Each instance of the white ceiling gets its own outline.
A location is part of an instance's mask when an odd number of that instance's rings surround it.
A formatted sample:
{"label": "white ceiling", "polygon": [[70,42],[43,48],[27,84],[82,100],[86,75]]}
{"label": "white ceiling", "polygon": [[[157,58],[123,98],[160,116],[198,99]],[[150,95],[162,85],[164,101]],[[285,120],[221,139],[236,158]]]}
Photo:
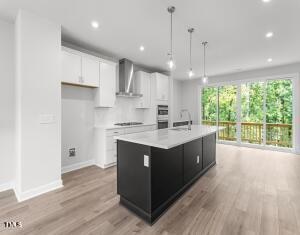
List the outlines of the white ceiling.
{"label": "white ceiling", "polygon": [[[101,52],[119,59],[125,57],[132,60],[136,63],[161,70],[167,70],[166,62],[169,45],[169,31],[170,17],[166,10],[167,6],[173,5],[177,8],[174,17],[174,55],[176,62],[176,69],[173,73],[174,78],[181,79],[187,79],[189,42],[188,27],[195,27],[193,46],[193,64],[197,77],[201,76],[203,69],[203,55],[201,42],[205,40],[209,42],[207,52],[207,75],[215,75],[229,73],[240,70],[246,70],[291,63],[300,61],[300,32],[299,28],[300,16],[300,0],[273,0],[269,3],[264,3],[260,0],[185,0],[81,0],[0,0],[0,17],[4,19],[13,20],[18,8],[30,10],[48,18],[62,25],[63,39],[87,47],[94,48]],[[98,20],[101,26],[96,30],[89,25],[92,20]],[[265,33],[272,30],[274,34],[273,39],[265,39]],[[145,47],[145,51],[141,53],[138,48],[142,43]],[[272,63],[266,62],[269,57],[274,58]]]}

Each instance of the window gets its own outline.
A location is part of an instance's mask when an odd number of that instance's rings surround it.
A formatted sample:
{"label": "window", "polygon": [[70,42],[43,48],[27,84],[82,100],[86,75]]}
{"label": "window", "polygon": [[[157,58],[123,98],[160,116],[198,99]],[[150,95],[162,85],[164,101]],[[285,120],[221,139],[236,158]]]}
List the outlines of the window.
{"label": "window", "polygon": [[244,144],[253,144],[265,146],[285,147],[289,148],[293,148],[293,84],[291,79],[279,79],[275,80],[256,81],[231,85],[226,85],[202,88],[201,106],[202,112],[202,124],[223,126],[226,128],[219,132],[218,139],[224,141],[238,142]]}

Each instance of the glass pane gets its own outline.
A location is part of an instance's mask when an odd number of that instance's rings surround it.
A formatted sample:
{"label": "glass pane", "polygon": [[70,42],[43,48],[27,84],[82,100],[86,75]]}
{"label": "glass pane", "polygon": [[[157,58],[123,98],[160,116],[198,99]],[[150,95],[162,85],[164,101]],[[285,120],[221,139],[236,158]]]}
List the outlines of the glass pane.
{"label": "glass pane", "polygon": [[241,138],[242,142],[247,143],[259,144],[263,144],[263,132],[264,110],[263,111],[264,103],[264,82],[256,82],[254,83],[247,83],[241,85]]}
{"label": "glass pane", "polygon": [[292,130],[293,132],[292,123],[293,116],[292,97],[292,80],[275,80],[267,82],[266,105],[266,144],[274,146],[292,148]]}
{"label": "glass pane", "polygon": [[218,92],[217,88],[212,87],[202,88],[202,124],[207,125],[216,125],[217,117],[217,92]]}
{"label": "glass pane", "polygon": [[219,87],[219,101],[218,99],[219,107],[219,126],[223,126],[226,127],[224,130],[219,132],[219,139],[221,140],[232,141],[236,141],[237,139],[236,133],[237,121],[237,113],[236,109],[237,101],[237,86],[231,85],[227,86],[225,86]]}

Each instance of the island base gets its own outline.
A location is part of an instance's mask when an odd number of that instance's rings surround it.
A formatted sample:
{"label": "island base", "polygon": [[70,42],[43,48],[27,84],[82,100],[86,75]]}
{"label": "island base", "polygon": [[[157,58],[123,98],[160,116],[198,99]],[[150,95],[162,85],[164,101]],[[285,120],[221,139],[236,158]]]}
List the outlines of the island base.
{"label": "island base", "polygon": [[166,202],[153,212],[151,214],[146,212],[138,207],[133,203],[132,203],[124,197],[120,196],[120,204],[139,217],[150,225],[153,225],[163,214],[167,212],[167,209],[171,207],[191,186],[203,175],[211,168],[216,165],[216,162],[214,162],[210,165],[198,175],[190,182],[174,195],[166,201]]}
{"label": "island base", "polygon": [[120,197],[120,204],[125,207],[151,225],[156,222],[179,197],[186,191],[203,175],[212,167],[216,164],[216,135],[212,134],[170,149],[162,149],[144,145],[118,140],[117,145],[118,150],[117,169],[117,190]]}

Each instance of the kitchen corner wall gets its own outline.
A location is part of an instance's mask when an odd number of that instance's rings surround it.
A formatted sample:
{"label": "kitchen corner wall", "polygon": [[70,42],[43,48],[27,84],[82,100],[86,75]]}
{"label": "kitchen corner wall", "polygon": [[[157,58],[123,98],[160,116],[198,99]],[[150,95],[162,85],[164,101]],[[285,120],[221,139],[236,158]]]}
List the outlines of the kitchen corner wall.
{"label": "kitchen corner wall", "polygon": [[0,20],[0,65],[0,80],[1,84],[0,89],[0,105],[1,109],[0,120],[0,151],[1,149],[0,158],[0,192],[9,189],[13,187],[13,183],[15,175],[15,106],[15,97],[14,61],[14,24],[12,23]]}
{"label": "kitchen corner wall", "polygon": [[61,57],[61,26],[35,14],[19,9],[15,25],[16,97],[16,147],[17,151],[16,164],[16,181],[15,190],[17,198],[22,201],[57,188],[62,187],[61,174],[61,100],[60,96],[61,88],[60,79]]}
{"label": "kitchen corner wall", "polygon": [[183,88],[184,82],[179,80],[173,80],[171,83],[171,95],[170,99],[171,117],[171,122],[174,122],[183,120],[187,120],[187,117],[180,117],[180,112],[183,108],[187,108],[183,106],[182,99],[185,94],[183,94]]}
{"label": "kitchen corner wall", "polygon": [[[67,85],[62,85],[61,93],[62,103],[62,146],[61,153],[62,157],[61,161],[62,167],[62,172],[64,172],[85,166],[93,164],[92,149],[94,126],[101,125],[107,125],[119,122],[133,121],[144,122],[145,120],[144,110],[135,108],[136,99],[132,98],[117,97],[114,108],[94,108],[94,89]],[[77,45],[66,42],[62,42],[62,45],[86,53],[113,61],[117,62],[117,60],[91,50],[87,50]],[[76,157],[69,157],[69,148],[76,148]],[[141,66],[135,66],[135,71],[139,71],[154,72],[144,68]],[[117,87],[118,85],[118,69],[117,71]]]}

